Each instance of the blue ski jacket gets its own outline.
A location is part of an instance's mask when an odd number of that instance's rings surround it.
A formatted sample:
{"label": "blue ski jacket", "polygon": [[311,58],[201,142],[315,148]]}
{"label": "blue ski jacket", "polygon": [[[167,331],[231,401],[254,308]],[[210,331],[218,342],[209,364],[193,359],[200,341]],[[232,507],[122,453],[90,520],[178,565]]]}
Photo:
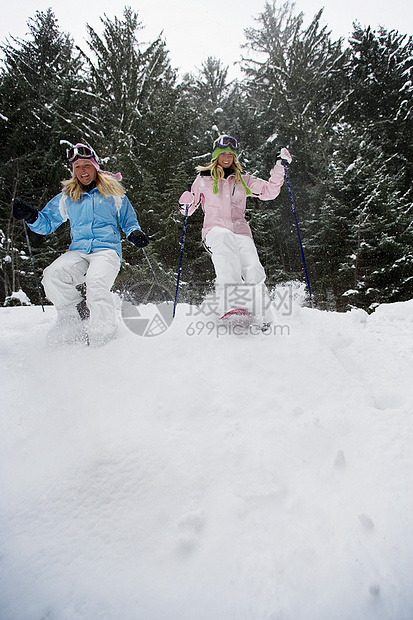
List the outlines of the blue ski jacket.
{"label": "blue ski jacket", "polygon": [[49,201],[39,213],[35,222],[27,225],[34,232],[44,235],[54,232],[63,223],[69,219],[71,229],[70,233],[72,241],[69,250],[76,250],[87,254],[108,249],[113,249],[122,257],[120,227],[128,237],[133,230],[141,230],[136,214],[127,196],[120,197],[112,196],[105,198],[95,187],[89,192],[84,192],[79,202],[73,201],[66,193],[62,192]]}

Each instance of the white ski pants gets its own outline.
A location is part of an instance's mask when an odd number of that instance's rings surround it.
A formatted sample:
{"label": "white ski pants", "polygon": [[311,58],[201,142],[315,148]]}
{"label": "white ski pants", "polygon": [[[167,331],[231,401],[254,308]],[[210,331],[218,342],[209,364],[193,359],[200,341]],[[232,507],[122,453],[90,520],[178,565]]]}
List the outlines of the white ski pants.
{"label": "white ski pants", "polygon": [[253,239],[246,235],[236,234],[226,228],[214,227],[207,234],[205,238],[205,244],[211,255],[216,275],[215,286],[221,315],[233,308],[246,308],[259,322],[272,322],[271,303],[265,283],[266,275],[259,258]]}
{"label": "white ski pants", "polygon": [[98,252],[87,254],[77,251],[69,251],[62,255],[44,270],[42,282],[47,297],[56,307],[58,314],[61,318],[74,318],[77,314],[77,305],[82,299],[81,292],[75,287],[86,282],[86,289],[87,305],[90,311],[90,322],[94,324],[101,323],[108,325],[116,324],[116,311],[113,296],[110,292],[112,286],[120,269],[120,258],[114,250],[104,250]]}

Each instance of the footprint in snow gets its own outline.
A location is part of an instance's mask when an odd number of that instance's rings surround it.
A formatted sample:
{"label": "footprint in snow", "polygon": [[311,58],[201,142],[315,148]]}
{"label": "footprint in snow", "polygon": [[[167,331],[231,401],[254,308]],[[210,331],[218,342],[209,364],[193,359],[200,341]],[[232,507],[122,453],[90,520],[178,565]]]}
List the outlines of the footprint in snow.
{"label": "footprint in snow", "polygon": [[374,529],[374,523],[372,519],[369,515],[363,513],[358,515],[358,518],[360,522],[365,529],[370,529],[370,530]]}
{"label": "footprint in snow", "polygon": [[346,463],[345,455],[344,454],[343,450],[339,450],[337,454],[335,459],[334,464],[335,467],[340,469],[345,467]]}
{"label": "footprint in snow", "polygon": [[205,526],[204,519],[204,515],[202,510],[195,510],[187,513],[177,522],[178,546],[183,553],[188,553],[192,551],[196,548]]}

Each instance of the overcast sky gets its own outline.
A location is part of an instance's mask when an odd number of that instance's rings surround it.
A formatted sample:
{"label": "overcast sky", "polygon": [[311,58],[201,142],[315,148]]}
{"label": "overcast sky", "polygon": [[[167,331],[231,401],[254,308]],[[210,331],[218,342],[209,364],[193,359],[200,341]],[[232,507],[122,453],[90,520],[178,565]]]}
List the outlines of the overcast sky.
{"label": "overcast sky", "polygon": [[[183,72],[196,70],[208,56],[214,56],[230,67],[231,78],[239,73],[233,63],[240,59],[240,45],[245,42],[244,29],[255,25],[254,19],[263,11],[265,0],[239,0],[232,2],[195,2],[191,0],[146,0],[115,3],[109,0],[56,0],[52,2],[45,0],[19,0],[15,3],[10,3],[1,11],[0,30],[0,39],[3,44],[7,36],[24,37],[27,30],[27,19],[35,15],[36,11],[46,11],[50,5],[59,21],[60,28],[73,36],[77,44],[85,50],[86,23],[101,33],[100,17],[104,15],[121,18],[125,4],[138,12],[141,21],[145,27],[141,36],[151,42],[162,30],[170,55],[172,66]],[[406,0],[323,0],[296,0],[295,12],[303,12],[307,24],[319,9],[324,6],[323,25],[328,25],[334,38],[347,37],[352,30],[352,23],[357,20],[364,26],[369,25],[376,29],[380,24],[388,30],[395,29],[404,34],[413,34],[413,3]]]}

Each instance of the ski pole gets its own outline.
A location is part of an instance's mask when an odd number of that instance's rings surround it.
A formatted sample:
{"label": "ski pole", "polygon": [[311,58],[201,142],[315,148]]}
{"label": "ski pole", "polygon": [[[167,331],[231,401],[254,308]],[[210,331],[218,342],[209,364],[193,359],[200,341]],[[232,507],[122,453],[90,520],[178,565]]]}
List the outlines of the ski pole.
{"label": "ski pole", "polygon": [[173,312],[173,319],[175,316],[179,285],[182,263],[183,252],[184,246],[188,214],[189,207],[190,207],[193,201],[193,195],[189,192],[185,192],[181,198],[185,200],[189,199],[190,202],[185,203],[185,213],[182,238],[181,245],[180,258],[178,272],[174,303]]}
{"label": "ski pole", "polygon": [[24,229],[31,262],[34,273],[37,288],[41,305],[43,312],[45,312],[40,286],[37,275],[37,273],[35,265],[33,256],[26,223],[23,219],[23,221]]}
{"label": "ski pole", "polygon": [[166,298],[165,294],[165,290],[161,285],[158,278],[157,277],[152,265],[146,252],[144,248],[142,248],[144,255],[156,282],[158,284],[159,288],[160,289],[165,300],[166,301],[170,301]]}
{"label": "ski pole", "polygon": [[288,189],[295,223],[300,249],[305,275],[308,289],[310,298],[312,301],[312,296],[308,274],[304,254],[299,228],[297,217],[291,189],[287,168],[287,165],[285,161],[283,161]]}

